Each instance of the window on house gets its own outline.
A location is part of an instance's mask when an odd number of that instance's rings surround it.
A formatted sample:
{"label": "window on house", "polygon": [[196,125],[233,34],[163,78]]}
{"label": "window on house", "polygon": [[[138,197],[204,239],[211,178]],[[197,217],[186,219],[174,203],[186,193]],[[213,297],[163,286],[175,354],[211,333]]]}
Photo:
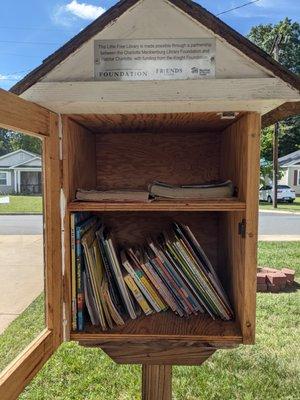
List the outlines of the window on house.
{"label": "window on house", "polygon": [[7,173],[5,172],[0,172],[0,185],[5,186],[7,186],[7,180],[8,182]]}
{"label": "window on house", "polygon": [[298,185],[300,185],[300,170],[298,170]]}

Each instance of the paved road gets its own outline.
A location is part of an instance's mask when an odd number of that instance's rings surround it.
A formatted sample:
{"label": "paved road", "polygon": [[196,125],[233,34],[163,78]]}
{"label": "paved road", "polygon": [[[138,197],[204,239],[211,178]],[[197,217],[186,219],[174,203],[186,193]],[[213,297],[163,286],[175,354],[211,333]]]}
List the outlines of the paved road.
{"label": "paved road", "polygon": [[10,215],[0,215],[0,235],[38,235],[42,233],[42,229],[43,219],[42,215],[18,215],[14,216]]}
{"label": "paved road", "polygon": [[[259,222],[259,235],[291,235],[300,236],[300,215],[272,213],[260,213]],[[21,216],[8,216],[0,215],[0,235],[36,235],[42,233],[42,216],[37,215],[29,216],[31,215]]]}
{"label": "paved road", "polygon": [[287,214],[275,213],[260,213],[259,218],[259,235],[291,235],[300,236],[300,215]]}

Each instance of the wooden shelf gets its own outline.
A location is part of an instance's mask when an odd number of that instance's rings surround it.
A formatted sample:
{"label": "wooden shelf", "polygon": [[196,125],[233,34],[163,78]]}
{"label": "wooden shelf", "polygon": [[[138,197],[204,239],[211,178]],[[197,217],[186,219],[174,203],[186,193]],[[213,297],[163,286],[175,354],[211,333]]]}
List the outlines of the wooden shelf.
{"label": "wooden shelf", "polygon": [[142,212],[147,211],[151,212],[160,211],[184,211],[188,212],[201,211],[244,211],[246,208],[246,203],[235,199],[215,199],[213,200],[191,201],[187,202],[179,201],[155,201],[146,203],[134,202],[84,202],[76,201],[69,203],[68,208],[70,212],[81,211],[96,211],[100,212],[121,211]]}
{"label": "wooden shelf", "polygon": [[238,322],[232,321],[213,320],[209,315],[192,316],[189,318],[180,318],[170,311],[149,316],[141,317],[136,320],[129,320],[124,326],[118,327],[108,331],[102,331],[92,326],[87,326],[85,332],[71,332],[71,339],[89,345],[103,344],[109,341],[113,341],[124,342],[130,340],[146,342],[156,340],[194,341],[213,344],[216,343],[230,346],[237,345],[242,343],[242,336]]}

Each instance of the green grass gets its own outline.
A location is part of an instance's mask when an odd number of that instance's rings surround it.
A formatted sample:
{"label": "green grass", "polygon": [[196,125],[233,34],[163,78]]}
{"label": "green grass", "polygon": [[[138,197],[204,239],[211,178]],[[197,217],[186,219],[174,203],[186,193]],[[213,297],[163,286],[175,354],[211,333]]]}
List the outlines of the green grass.
{"label": "green grass", "polygon": [[[300,290],[294,292],[277,294],[258,294],[257,305],[257,341],[255,346],[242,346],[233,350],[220,350],[201,367],[174,367],[173,380],[173,400],[300,400],[300,348],[299,343],[300,331],[299,327],[300,321]],[[41,400],[45,399],[68,400],[139,400],[141,389],[141,368],[137,366],[117,366],[101,350],[84,348],[70,342],[62,345],[18,399],[23,400]],[[300,279],[300,243],[259,243],[259,265],[267,265],[277,267],[288,266],[297,270],[297,279]],[[31,313],[32,322],[36,320],[36,311]],[[14,347],[14,342],[11,338],[8,342]],[[32,330],[29,322],[27,330]]]}
{"label": "green grass", "polygon": [[38,335],[45,327],[44,299],[44,295],[42,293],[16,320],[12,322],[0,337],[0,372]]}
{"label": "green grass", "polygon": [[[277,210],[281,211],[296,212],[300,212],[300,197],[297,197],[294,202],[295,203],[289,204],[291,203],[278,203],[278,207]],[[275,210],[272,205],[271,205],[266,202],[260,202],[260,204],[259,206],[261,210]]]}
{"label": "green grass", "polygon": [[9,196],[10,200],[10,204],[0,204],[0,214],[29,213],[42,213],[43,206],[42,203],[42,197],[40,196]]}

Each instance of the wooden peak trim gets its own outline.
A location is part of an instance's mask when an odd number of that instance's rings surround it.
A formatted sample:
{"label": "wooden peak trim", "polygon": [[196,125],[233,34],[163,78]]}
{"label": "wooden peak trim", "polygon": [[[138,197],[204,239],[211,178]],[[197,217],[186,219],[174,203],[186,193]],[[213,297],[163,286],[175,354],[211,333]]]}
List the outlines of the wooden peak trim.
{"label": "wooden peak trim", "polygon": [[[273,74],[300,91],[300,78],[285,68],[277,62],[270,56],[242,35],[237,32],[201,6],[189,0],[167,0],[170,4],[176,7],[197,21],[217,35],[225,39],[231,45],[264,68],[272,72]],[[36,83],[59,64],[78,49],[82,45],[104,29],[108,25],[113,21],[117,19],[129,9],[138,3],[141,0],[122,0],[116,4],[63,46],[46,59],[41,65],[31,72],[10,89],[13,93],[20,95]]]}
{"label": "wooden peak trim", "polygon": [[262,127],[265,128],[275,123],[276,122],[281,121],[287,118],[294,116],[300,115],[300,102],[287,102],[277,108],[262,116]]}

